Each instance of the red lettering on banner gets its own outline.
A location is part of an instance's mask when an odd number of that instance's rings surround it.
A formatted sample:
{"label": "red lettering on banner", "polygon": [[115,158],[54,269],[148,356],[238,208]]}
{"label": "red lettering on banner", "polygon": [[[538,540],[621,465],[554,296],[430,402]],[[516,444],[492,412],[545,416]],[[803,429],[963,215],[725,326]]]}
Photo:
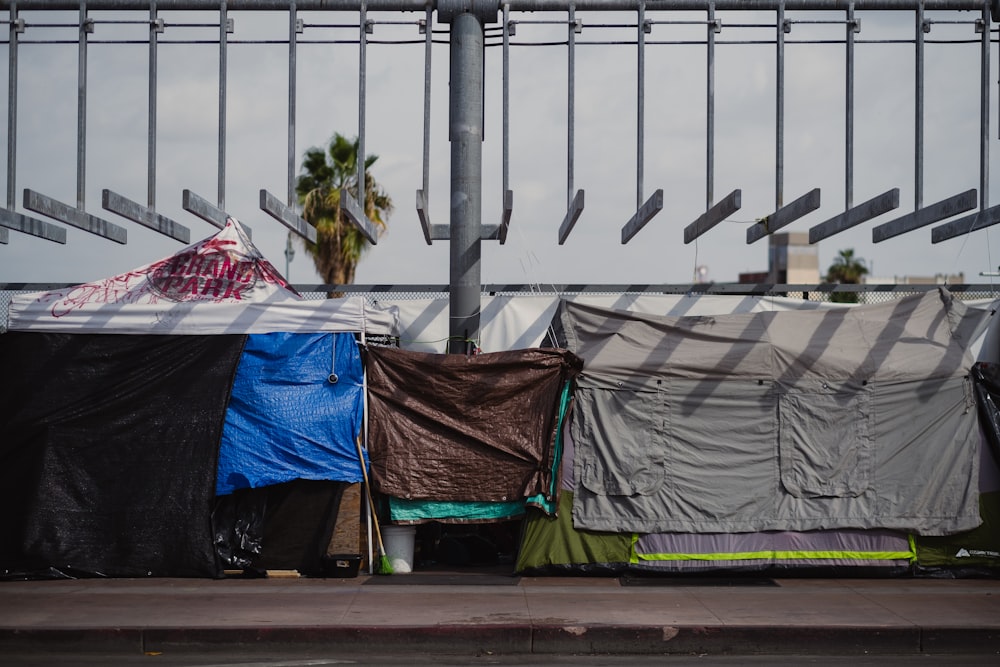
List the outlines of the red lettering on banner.
{"label": "red lettering on banner", "polygon": [[220,292],[223,288],[222,281],[214,278],[209,278],[205,280],[201,295],[207,295],[211,292],[211,296],[220,297]]}

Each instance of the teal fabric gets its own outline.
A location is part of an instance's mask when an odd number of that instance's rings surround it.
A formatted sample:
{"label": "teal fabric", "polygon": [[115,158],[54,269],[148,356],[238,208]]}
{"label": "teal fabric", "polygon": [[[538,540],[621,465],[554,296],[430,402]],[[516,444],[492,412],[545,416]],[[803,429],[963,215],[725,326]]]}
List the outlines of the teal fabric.
{"label": "teal fabric", "polygon": [[390,520],[397,523],[408,522],[412,523],[432,520],[450,522],[496,521],[520,517],[525,513],[524,501],[495,502],[473,501],[462,502],[417,500],[409,500],[389,497]]}

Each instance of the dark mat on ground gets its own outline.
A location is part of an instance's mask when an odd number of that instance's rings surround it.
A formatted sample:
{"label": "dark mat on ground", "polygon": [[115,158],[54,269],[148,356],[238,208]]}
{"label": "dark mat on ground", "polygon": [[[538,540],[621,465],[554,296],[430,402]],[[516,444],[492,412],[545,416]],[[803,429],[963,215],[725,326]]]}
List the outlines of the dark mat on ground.
{"label": "dark mat on ground", "polygon": [[370,576],[363,585],[437,585],[460,586],[513,586],[519,584],[520,576],[500,574],[458,573],[422,573],[415,572],[404,574],[380,575]]}
{"label": "dark mat on ground", "polygon": [[625,575],[620,578],[620,585],[625,586],[709,586],[729,587],[780,586],[774,579],[759,577],[733,577],[711,576],[645,576]]}

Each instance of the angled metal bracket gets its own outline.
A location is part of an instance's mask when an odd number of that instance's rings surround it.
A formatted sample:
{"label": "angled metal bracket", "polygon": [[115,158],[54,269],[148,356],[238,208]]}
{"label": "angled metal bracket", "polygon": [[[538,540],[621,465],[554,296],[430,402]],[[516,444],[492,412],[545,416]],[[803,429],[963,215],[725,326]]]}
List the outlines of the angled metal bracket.
{"label": "angled metal bracket", "polygon": [[[212,204],[207,200],[199,196],[190,190],[184,189],[182,193],[182,207],[187,211],[220,229],[224,228],[227,221],[231,216],[225,211]],[[248,236],[252,238],[252,230],[245,224],[239,221]]]}
{"label": "angled metal bracket", "polygon": [[1000,204],[992,207],[933,228],[931,242],[934,244],[1000,223]]}
{"label": "angled metal bracket", "polygon": [[811,228],[809,232],[809,242],[812,244],[888,212],[899,207],[899,187],[893,189],[875,197],[832,218]]}
{"label": "angled metal bracket", "polygon": [[760,221],[748,228],[747,233],[747,244],[750,244],[784,227],[820,207],[820,188],[814,189],[787,205],[780,208]]}
{"label": "angled metal bracket", "polygon": [[102,194],[102,207],[106,210],[117,214],[185,244],[190,243],[190,229],[182,225],[108,189],[103,189]]}
{"label": "angled metal bracket", "polygon": [[684,229],[684,243],[687,244],[693,241],[741,208],[741,189],[736,189],[723,199],[717,203]]}
{"label": "angled metal bracket", "polygon": [[378,237],[378,232],[376,227],[368,218],[357,202],[346,189],[341,189],[340,204],[349,221],[353,224],[372,245],[377,245]]}
{"label": "angled metal bracket", "polygon": [[663,193],[663,189],[657,189],[655,193],[640,207],[636,213],[626,224],[622,229],[621,234],[621,243],[626,244],[640,230],[658,213],[662,210],[664,204]]}
{"label": "angled metal bracket", "polygon": [[[6,209],[0,209],[0,227],[7,228],[54,242],[64,244],[66,243],[66,229],[50,223],[43,221]],[[6,239],[6,229],[0,229],[4,234]]]}
{"label": "angled metal bracket", "polygon": [[450,229],[449,225],[434,224],[430,223],[428,207],[424,190],[417,189],[416,194],[416,208],[418,216],[424,236],[425,242],[430,246],[433,240],[448,240],[450,237]]}
{"label": "angled metal bracket", "polygon": [[563,245],[577,222],[584,209],[585,203],[584,189],[578,189],[560,226],[558,234],[558,241],[559,245]]}
{"label": "angled metal bracket", "polygon": [[96,235],[123,245],[127,243],[127,229],[107,221],[29,189],[25,189],[23,204],[25,208],[42,214]]}
{"label": "angled metal bracket", "polygon": [[894,220],[875,227],[872,231],[872,237],[874,244],[885,240],[973,209],[977,204],[977,189],[971,189],[917,210]]}
{"label": "angled metal bracket", "polygon": [[265,189],[261,189],[259,203],[261,209],[273,217],[293,232],[311,243],[315,243],[317,236],[316,229],[293,210],[284,204]]}
{"label": "angled metal bracket", "polygon": [[505,244],[509,226],[510,219],[512,214],[513,202],[513,191],[505,188],[502,214],[497,237],[501,245]]}
{"label": "angled metal bracket", "polygon": [[9,244],[9,231],[5,228],[0,228],[0,244]]}

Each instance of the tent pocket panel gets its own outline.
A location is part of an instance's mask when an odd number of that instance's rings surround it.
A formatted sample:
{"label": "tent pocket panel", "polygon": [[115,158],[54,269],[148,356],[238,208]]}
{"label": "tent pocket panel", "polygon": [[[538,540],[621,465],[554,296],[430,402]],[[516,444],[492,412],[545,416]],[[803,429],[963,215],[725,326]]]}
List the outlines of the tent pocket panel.
{"label": "tent pocket panel", "polygon": [[779,396],[779,454],[782,487],[790,494],[798,498],[855,498],[865,493],[871,487],[872,461],[871,395],[867,392],[855,393],[817,393],[790,393]]}
{"label": "tent pocket panel", "polygon": [[666,479],[666,465],[662,434],[664,418],[662,396],[656,391],[588,389],[578,391],[577,401],[586,401],[587,407],[578,413],[593,416],[582,426],[586,434],[582,440],[583,445],[578,451],[575,472],[582,487],[596,495],[624,497],[656,495],[663,487]]}

